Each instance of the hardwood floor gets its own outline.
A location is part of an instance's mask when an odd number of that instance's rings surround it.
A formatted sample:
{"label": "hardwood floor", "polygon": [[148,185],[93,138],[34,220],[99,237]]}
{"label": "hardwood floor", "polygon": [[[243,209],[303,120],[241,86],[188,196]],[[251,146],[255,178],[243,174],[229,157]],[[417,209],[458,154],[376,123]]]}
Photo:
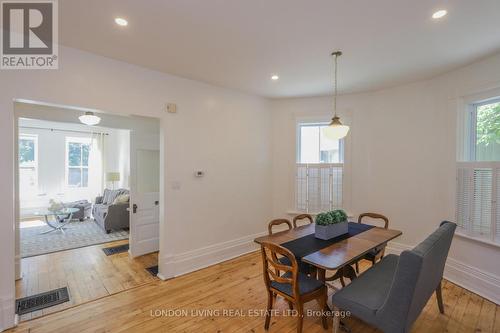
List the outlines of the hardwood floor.
{"label": "hardwood floor", "polygon": [[[256,252],[228,261],[167,281],[154,280],[141,286],[121,292],[56,313],[21,323],[13,332],[65,332],[239,332],[264,332],[264,316],[257,316],[255,312],[265,309],[267,297],[262,276],[262,265],[259,252]],[[445,280],[442,288],[445,307],[445,315],[439,315],[435,296],[432,297],[414,326],[412,332],[483,332],[500,333],[500,307]],[[296,332],[296,318],[277,316],[272,318],[270,332]],[[331,323],[328,331],[322,329],[320,316],[307,316],[304,320],[304,332],[327,332],[331,332]],[[353,332],[378,332],[355,318],[350,318],[345,321]],[[288,308],[288,304],[278,297],[277,308],[284,311]],[[306,311],[318,309],[317,302],[306,303]],[[205,315],[195,311],[212,311],[211,316]],[[236,311],[233,313],[222,313],[223,309]],[[362,270],[368,267],[366,263],[360,266]],[[132,277],[127,277],[125,281],[131,281]]]}
{"label": "hardwood floor", "polygon": [[70,301],[53,307],[23,315],[19,318],[22,321],[34,318],[113,294],[157,280],[144,269],[157,264],[157,254],[146,255],[135,259],[130,259],[127,252],[106,257],[101,248],[125,244],[129,241],[123,240],[113,242],[26,258],[21,259],[23,276],[21,280],[16,281],[16,298],[23,297],[67,286],[70,294]]}

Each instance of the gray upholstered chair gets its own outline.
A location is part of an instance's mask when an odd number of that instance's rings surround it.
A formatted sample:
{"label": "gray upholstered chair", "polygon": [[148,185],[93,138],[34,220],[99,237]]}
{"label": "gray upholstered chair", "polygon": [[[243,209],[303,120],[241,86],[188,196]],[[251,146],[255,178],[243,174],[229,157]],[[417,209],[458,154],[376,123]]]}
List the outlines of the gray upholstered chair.
{"label": "gray upholstered chair", "polygon": [[115,204],[114,201],[120,195],[129,195],[129,190],[125,189],[120,189],[114,190],[104,189],[104,195],[96,198],[92,211],[95,223],[109,233],[113,230],[127,229],[130,225],[130,215],[128,209],[130,205],[129,202]]}
{"label": "gray upholstered chair", "polygon": [[[387,333],[407,333],[435,290],[440,312],[444,314],[441,292],[441,282],[445,264],[456,226],[454,223],[445,221],[441,223],[440,227],[421,243],[411,250],[404,250],[400,256],[392,255],[387,255],[378,263],[362,274],[349,285],[333,295],[332,301],[336,310],[340,309],[349,311],[355,316]],[[338,332],[339,317],[334,317],[334,332]]]}

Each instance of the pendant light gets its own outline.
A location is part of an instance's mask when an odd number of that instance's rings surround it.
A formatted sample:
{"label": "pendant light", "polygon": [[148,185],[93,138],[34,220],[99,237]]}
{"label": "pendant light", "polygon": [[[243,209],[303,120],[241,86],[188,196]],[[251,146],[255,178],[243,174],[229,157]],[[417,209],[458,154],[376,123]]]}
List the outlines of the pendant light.
{"label": "pendant light", "polygon": [[333,100],[334,116],[329,126],[324,128],[323,132],[325,136],[333,140],[338,140],[344,138],[348,134],[349,130],[349,126],[343,125],[340,119],[337,114],[337,90],[338,86],[337,81],[337,63],[338,57],[342,55],[341,51],[332,52],[332,56],[334,57],[334,93]]}
{"label": "pendant light", "polygon": [[101,118],[93,114],[95,113],[92,112],[85,112],[85,114],[79,117],[80,122],[86,125],[93,126],[99,124]]}

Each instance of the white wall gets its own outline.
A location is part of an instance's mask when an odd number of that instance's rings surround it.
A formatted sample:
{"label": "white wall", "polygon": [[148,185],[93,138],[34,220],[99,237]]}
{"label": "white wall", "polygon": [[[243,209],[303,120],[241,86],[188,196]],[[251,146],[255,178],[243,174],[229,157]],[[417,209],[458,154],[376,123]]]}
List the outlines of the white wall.
{"label": "white wall", "polygon": [[[162,210],[165,222],[161,227],[160,273],[170,276],[253,249],[252,241],[256,234],[260,234],[271,213],[271,128],[271,120],[267,100],[234,91],[168,75],[61,46],[60,51],[60,69],[44,71],[0,71],[0,154],[5,157],[0,160],[0,201],[3,207],[0,211],[0,265],[2,272],[0,283],[0,329],[13,325],[14,313],[14,196],[13,192],[14,158],[14,119],[13,100],[17,98],[96,109],[115,114],[133,114],[160,118],[162,145],[165,149],[165,167],[162,171]],[[164,109],[167,102],[178,103],[178,114],[167,114]],[[195,178],[193,172],[199,169],[205,170],[205,178]]]}
{"label": "white wall", "polygon": [[130,188],[129,177],[130,179],[130,131],[121,129],[112,129],[106,132],[110,133],[106,138],[104,157],[104,168],[105,174],[108,172],[120,172],[120,181],[115,182],[115,184],[106,181],[105,188],[112,188],[113,186],[116,188]]}
{"label": "white wall", "polygon": [[[389,216],[391,228],[403,230],[403,236],[397,239],[394,246],[400,249],[411,247],[422,240],[437,227],[441,220],[454,220],[455,202],[456,113],[461,97],[500,87],[500,54],[477,63],[433,79],[375,92],[341,96],[339,102],[340,113],[349,117],[351,129],[348,139],[350,146],[348,154],[351,183],[349,191],[350,203],[347,209],[353,214],[369,211],[379,212]],[[324,116],[327,120],[331,115],[331,99],[322,97],[275,100],[271,105],[273,113],[273,213],[274,217],[283,216],[294,207],[295,118],[307,116]],[[500,248],[461,238],[455,237],[447,267],[447,277],[500,303]]]}

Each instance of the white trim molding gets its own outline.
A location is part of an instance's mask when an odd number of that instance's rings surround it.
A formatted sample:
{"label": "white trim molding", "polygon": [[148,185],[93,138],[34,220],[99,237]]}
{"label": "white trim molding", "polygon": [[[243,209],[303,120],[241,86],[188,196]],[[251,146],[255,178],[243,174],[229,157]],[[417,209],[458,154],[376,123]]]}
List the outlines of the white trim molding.
{"label": "white trim molding", "polygon": [[0,297],[0,332],[4,331],[17,325],[18,320],[18,316],[13,317],[11,316],[15,311],[15,299],[8,297]]}
{"label": "white trim molding", "polygon": [[258,246],[254,241],[255,238],[266,235],[266,231],[233,240],[220,243],[174,255],[168,255],[163,257],[160,266],[160,271],[157,276],[163,280],[179,276],[229,260],[257,250]]}
{"label": "white trim molding", "polygon": [[[500,305],[500,277],[471,266],[452,258],[448,257],[445,267],[444,276],[445,279],[497,304]],[[389,242],[385,252],[399,255],[402,251],[411,249],[414,247],[395,242]]]}

